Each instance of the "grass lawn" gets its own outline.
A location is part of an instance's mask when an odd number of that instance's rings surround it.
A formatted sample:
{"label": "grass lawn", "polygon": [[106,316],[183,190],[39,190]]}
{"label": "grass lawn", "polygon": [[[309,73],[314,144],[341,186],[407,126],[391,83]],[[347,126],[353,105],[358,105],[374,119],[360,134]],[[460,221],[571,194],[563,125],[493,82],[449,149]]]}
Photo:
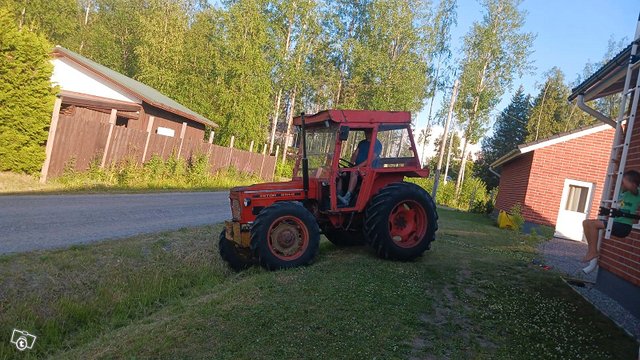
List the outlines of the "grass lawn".
{"label": "grass lawn", "polygon": [[89,179],[81,174],[76,177],[70,177],[63,179],[54,179],[44,184],[40,183],[37,177],[24,174],[19,174],[8,172],[0,172],[0,195],[45,195],[68,194],[121,193],[171,192],[180,191],[212,191],[227,190],[235,186],[242,186],[264,181],[256,177],[240,174],[223,174],[213,178],[205,185],[193,185],[185,183],[178,183],[170,180],[158,182],[157,184],[149,184],[141,182],[137,185],[119,184],[111,182]]}
{"label": "grass lawn", "polygon": [[[538,239],[495,228],[486,217],[440,209],[441,222],[437,241],[421,260],[406,263],[378,260],[367,247],[340,249],[324,240],[315,265],[287,271],[267,272],[257,267],[235,275],[221,263],[213,240],[222,228],[218,225],[143,236],[54,251],[45,251],[0,257],[0,334],[9,335],[14,327],[38,335],[34,349],[18,355],[25,358],[49,356],[62,359],[119,358],[306,359],[634,359],[639,346],[563,283],[558,274],[530,265]],[[8,341],[0,341],[0,358],[11,358],[19,354]]]}

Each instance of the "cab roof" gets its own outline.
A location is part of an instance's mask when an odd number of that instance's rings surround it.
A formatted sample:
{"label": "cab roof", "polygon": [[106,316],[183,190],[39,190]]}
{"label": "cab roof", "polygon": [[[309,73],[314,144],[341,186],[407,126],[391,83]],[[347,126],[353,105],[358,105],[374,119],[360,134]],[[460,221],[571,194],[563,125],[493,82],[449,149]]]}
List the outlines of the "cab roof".
{"label": "cab roof", "polygon": [[[353,123],[380,124],[384,123],[403,124],[411,124],[411,113],[402,111],[385,111],[363,110],[339,110],[331,109],[329,110],[324,110],[312,115],[305,115],[305,124],[310,125],[327,121],[332,121],[338,123]],[[301,117],[299,115],[293,119],[294,125],[301,125]]]}

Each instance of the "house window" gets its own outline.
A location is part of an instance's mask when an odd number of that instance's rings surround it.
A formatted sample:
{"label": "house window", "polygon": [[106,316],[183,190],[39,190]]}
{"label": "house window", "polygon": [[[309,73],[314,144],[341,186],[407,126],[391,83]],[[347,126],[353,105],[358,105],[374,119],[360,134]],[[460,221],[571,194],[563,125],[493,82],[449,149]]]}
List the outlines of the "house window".
{"label": "house window", "polygon": [[170,137],[174,137],[175,135],[175,130],[168,128],[162,127],[158,127],[156,132],[157,132],[158,135],[161,135]]}
{"label": "house window", "polygon": [[586,187],[578,186],[574,185],[570,185],[566,203],[565,208],[567,210],[576,212],[585,213],[586,211],[587,197],[590,190]]}

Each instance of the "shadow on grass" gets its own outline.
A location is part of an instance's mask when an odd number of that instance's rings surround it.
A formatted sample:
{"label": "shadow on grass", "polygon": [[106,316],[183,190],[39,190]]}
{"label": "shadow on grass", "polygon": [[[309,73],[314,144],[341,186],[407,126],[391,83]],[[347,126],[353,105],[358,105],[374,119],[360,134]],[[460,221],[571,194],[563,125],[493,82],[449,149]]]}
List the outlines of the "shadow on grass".
{"label": "shadow on grass", "polygon": [[[187,229],[59,250],[0,257],[0,333],[9,333],[14,326],[38,334],[37,345],[27,356],[70,359],[139,357],[146,358],[287,359],[312,358],[453,358],[578,359],[633,358],[637,345],[572,291],[554,274],[529,265],[539,239],[497,229],[487,217],[442,210],[438,239],[422,258],[409,262],[380,261],[367,247],[338,248],[324,239],[315,265],[271,273],[255,267],[238,274],[230,272],[219,259],[214,238],[221,226]],[[0,358],[13,356],[16,350],[8,343],[0,343]]]}

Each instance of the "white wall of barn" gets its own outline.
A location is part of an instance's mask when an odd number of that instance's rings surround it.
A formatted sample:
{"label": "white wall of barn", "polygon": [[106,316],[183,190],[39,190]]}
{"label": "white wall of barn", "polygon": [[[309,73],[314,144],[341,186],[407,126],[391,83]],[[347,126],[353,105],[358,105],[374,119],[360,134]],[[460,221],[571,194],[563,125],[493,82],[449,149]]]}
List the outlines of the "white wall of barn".
{"label": "white wall of barn", "polygon": [[52,84],[60,86],[61,90],[69,91],[122,101],[136,103],[140,103],[140,100],[115,88],[102,79],[76,64],[64,58],[56,58],[51,61],[54,67],[53,73],[51,79]]}

